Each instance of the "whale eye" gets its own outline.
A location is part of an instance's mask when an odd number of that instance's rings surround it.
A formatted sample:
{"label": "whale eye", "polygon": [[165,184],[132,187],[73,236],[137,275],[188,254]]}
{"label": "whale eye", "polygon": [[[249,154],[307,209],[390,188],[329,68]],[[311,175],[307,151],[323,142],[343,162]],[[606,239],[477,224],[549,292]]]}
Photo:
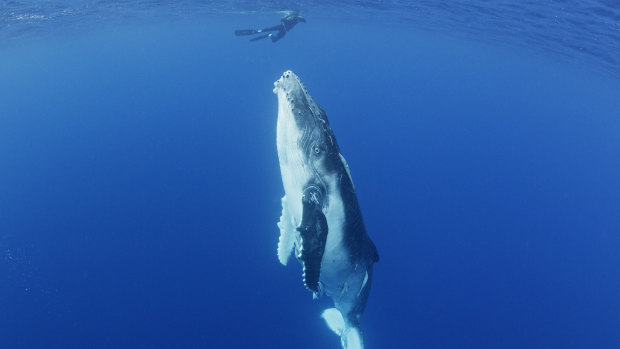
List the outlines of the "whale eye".
{"label": "whale eye", "polygon": [[318,145],[315,145],[313,148],[315,154],[319,154],[320,153],[320,149]]}

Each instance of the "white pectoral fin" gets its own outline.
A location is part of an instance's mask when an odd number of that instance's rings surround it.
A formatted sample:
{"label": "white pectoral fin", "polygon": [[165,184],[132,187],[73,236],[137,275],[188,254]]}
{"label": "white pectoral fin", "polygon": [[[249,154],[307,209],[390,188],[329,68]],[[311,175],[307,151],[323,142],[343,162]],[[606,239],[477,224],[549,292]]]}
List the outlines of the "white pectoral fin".
{"label": "white pectoral fin", "polygon": [[361,334],[358,328],[354,327],[347,327],[340,311],[335,308],[330,308],[323,311],[322,315],[321,315],[326,322],[329,328],[335,333],[341,337],[341,342],[343,349],[363,349],[363,342]]}
{"label": "white pectoral fin", "polygon": [[288,207],[286,201],[286,195],[282,199],[282,214],[280,220],[277,224],[280,230],[280,235],[278,245],[278,258],[281,264],[286,265],[293,249],[295,244],[296,238],[296,231],[292,216],[288,213]]}

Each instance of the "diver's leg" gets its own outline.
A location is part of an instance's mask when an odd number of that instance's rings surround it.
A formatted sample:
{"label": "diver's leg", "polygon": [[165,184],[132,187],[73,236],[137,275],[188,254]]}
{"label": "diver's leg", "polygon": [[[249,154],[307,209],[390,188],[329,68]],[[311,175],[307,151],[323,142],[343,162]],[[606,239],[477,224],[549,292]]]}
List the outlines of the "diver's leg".
{"label": "diver's leg", "polygon": [[244,36],[256,34],[265,32],[278,31],[282,30],[284,25],[280,24],[275,26],[262,29],[254,30],[256,29],[249,29],[235,30],[235,35],[238,36]]}
{"label": "diver's leg", "polygon": [[244,30],[235,30],[235,35],[238,36],[242,36],[251,35],[259,33],[259,31],[257,30],[251,29],[248,29]]}
{"label": "diver's leg", "polygon": [[281,30],[275,35],[271,36],[272,43],[273,42],[275,42],[279,40],[285,36],[286,32],[286,30]]}
{"label": "diver's leg", "polygon": [[273,35],[271,34],[263,34],[265,35],[261,35],[253,38],[248,41],[255,41],[267,38],[267,37],[271,37]]}
{"label": "diver's leg", "polygon": [[277,31],[285,30],[285,29],[282,24],[280,24],[278,25],[258,30],[258,32],[262,32]]}

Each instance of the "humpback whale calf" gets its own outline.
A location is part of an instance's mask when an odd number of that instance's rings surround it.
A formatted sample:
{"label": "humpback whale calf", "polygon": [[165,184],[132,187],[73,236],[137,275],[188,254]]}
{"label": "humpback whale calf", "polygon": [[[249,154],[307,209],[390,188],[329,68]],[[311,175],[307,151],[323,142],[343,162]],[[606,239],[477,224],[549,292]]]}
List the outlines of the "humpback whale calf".
{"label": "humpback whale calf", "polygon": [[366,232],[348,165],[341,152],[324,110],[317,105],[297,76],[291,71],[286,71],[281,78],[274,83],[274,93],[278,96],[277,147],[282,179],[285,195],[282,199],[282,213],[278,225],[280,232],[278,247],[278,258],[284,266],[293,252],[303,267],[303,283],[315,298],[323,294],[328,296],[334,301],[334,307],[323,311],[322,316],[330,329],[339,335],[344,349],[364,348],[360,328],[360,318],[368,299],[373,271],[373,264],[379,260],[377,249]]}

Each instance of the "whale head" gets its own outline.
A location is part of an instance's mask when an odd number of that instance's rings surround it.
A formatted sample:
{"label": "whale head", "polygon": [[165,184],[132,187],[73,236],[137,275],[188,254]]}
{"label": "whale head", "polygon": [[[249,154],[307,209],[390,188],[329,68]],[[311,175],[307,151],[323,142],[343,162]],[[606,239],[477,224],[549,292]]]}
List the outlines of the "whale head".
{"label": "whale head", "polygon": [[289,70],[285,72],[274,84],[274,92],[278,97],[278,149],[282,160],[287,161],[287,156],[294,152],[297,163],[308,172],[306,177],[330,175],[341,164],[339,147],[324,110],[318,106],[302,83],[298,76]]}

